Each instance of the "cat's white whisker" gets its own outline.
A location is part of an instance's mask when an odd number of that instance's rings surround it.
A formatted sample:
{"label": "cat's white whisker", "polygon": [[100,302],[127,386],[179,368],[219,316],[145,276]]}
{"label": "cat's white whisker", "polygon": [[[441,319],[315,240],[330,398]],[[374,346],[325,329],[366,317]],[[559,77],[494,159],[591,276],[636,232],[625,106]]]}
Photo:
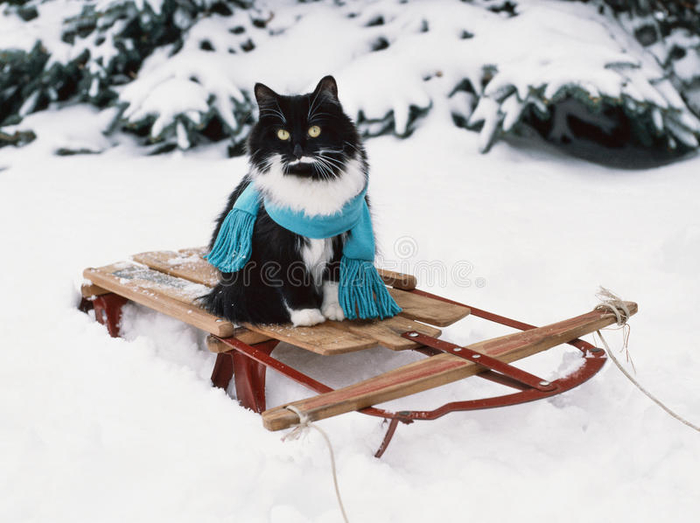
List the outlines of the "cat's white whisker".
{"label": "cat's white whisker", "polygon": [[327,116],[332,118],[334,116],[330,113],[324,112],[319,112],[315,111],[310,117],[309,120],[323,116]]}
{"label": "cat's white whisker", "polygon": [[333,171],[332,165],[324,161],[319,161],[319,163],[318,164],[323,172],[325,178],[329,179],[335,177],[335,173]]}
{"label": "cat's white whisker", "polygon": [[317,158],[325,160],[342,165],[343,163],[342,161],[338,159],[328,155],[324,153],[317,154]]}
{"label": "cat's white whisker", "polygon": [[314,97],[314,98],[309,106],[309,109],[307,113],[307,120],[311,120],[312,112],[314,108],[316,102],[321,92],[320,90],[319,90]]}
{"label": "cat's white whisker", "polygon": [[361,157],[364,155],[364,151],[360,148],[354,144],[348,141],[344,141],[344,145],[345,144],[349,146],[353,149],[354,149],[357,154]]}
{"label": "cat's white whisker", "polygon": [[275,101],[277,108],[272,107],[268,104],[260,108],[260,117],[268,113],[274,116],[278,116],[282,120],[283,124],[287,125],[287,120],[280,107],[278,102]]}
{"label": "cat's white whisker", "polygon": [[323,163],[329,167],[335,168],[339,170],[342,170],[345,164],[342,161],[325,156],[319,155],[318,160]]}
{"label": "cat's white whisker", "polygon": [[329,167],[320,162],[316,164],[315,163],[314,168],[318,166],[318,170],[317,172],[322,179],[325,180],[330,180],[334,178],[333,172],[331,171]]}
{"label": "cat's white whisker", "polygon": [[260,171],[265,172],[269,171],[270,167],[273,165],[274,161],[274,157],[270,157],[266,158],[263,162],[260,168]]}

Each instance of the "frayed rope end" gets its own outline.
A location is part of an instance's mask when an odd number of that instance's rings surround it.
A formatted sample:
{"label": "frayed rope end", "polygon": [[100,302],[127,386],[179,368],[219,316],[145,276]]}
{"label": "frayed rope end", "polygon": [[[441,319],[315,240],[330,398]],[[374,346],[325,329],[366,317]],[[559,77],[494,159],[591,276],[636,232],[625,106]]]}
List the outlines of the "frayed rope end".
{"label": "frayed rope end", "polygon": [[596,306],[596,310],[610,310],[616,317],[617,325],[624,326],[632,315],[625,301],[624,301],[617,295],[605,287],[600,286],[598,291],[595,296],[599,299],[600,303]]}
{"label": "frayed rope end", "polygon": [[[626,360],[631,366],[634,373],[636,374],[636,368],[630,354],[628,349],[630,332],[630,326],[627,322],[631,316],[631,312],[628,307],[626,302],[616,294],[603,286],[599,286],[599,289],[595,296],[600,301],[599,305],[594,309],[604,311],[609,311],[615,315],[617,325],[623,329],[623,344],[620,352],[624,351]],[[611,352],[600,330],[596,332],[608,351],[608,355],[614,360],[614,356]]]}

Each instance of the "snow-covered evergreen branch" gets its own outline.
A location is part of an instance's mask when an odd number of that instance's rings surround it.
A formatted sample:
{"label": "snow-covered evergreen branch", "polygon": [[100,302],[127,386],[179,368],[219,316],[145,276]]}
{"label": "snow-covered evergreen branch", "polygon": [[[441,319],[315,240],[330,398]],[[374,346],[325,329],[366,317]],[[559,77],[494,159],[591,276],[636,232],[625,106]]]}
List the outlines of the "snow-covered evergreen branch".
{"label": "snow-covered evergreen branch", "polygon": [[359,0],[314,2],[203,0],[96,0],[81,2],[31,0],[5,3],[3,23],[11,29],[0,36],[0,125],[11,127],[32,112],[62,101],[83,101],[100,107],[115,106],[119,109],[108,130],[129,130],[160,151],[225,138],[239,151],[255,114],[250,91],[256,81],[263,81],[282,91],[298,92],[312,85],[322,74],[333,73],[339,80],[342,101],[366,137],[390,133],[407,137],[431,111],[452,117],[456,124],[480,132],[479,148],[486,152],[503,136],[535,130],[554,143],[567,143],[584,137],[608,145],[624,141],[673,155],[698,147],[700,94],[700,40],[696,1],[682,2],[595,0],[571,1],[519,0],[427,1]]}

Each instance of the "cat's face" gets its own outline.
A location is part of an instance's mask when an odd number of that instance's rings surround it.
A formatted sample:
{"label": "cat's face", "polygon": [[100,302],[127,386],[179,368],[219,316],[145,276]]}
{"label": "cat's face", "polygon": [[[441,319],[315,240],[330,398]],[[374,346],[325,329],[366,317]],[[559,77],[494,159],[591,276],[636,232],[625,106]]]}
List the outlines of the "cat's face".
{"label": "cat's face", "polygon": [[286,177],[295,177],[317,181],[331,181],[341,176],[352,161],[364,163],[364,153],[355,127],[343,111],[337,95],[337,86],[333,77],[327,76],[320,81],[313,93],[295,96],[281,96],[262,84],[256,84],[255,92],[260,114],[259,120],[251,132],[248,144],[251,164],[263,175],[272,170]]}

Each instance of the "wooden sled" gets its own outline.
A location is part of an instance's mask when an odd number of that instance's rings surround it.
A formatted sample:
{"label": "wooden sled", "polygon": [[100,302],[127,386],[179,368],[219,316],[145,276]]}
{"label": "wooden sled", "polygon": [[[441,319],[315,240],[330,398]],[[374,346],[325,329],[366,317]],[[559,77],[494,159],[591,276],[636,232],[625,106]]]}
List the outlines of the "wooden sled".
{"label": "wooden sled", "polygon": [[[87,268],[83,274],[87,281],[82,288],[82,311],[94,309],[96,319],[105,325],[112,336],[118,336],[122,305],[130,300],[176,318],[207,332],[207,347],[217,355],[212,377],[214,386],[226,388],[233,377],[237,399],[240,404],[261,414],[265,428],[275,431],[291,427],[300,422],[299,412],[310,422],[353,411],[390,420],[384,441],[375,455],[379,458],[386,449],[399,423],[436,419],[450,412],[472,410],[517,404],[559,394],[583,383],[600,370],[606,360],[605,351],[577,338],[617,322],[611,311],[597,309],[580,316],[539,328],[418,290],[414,276],[382,270],[378,271],[403,312],[394,318],[370,321],[330,321],[311,327],[295,327],[280,325],[235,325],[202,309],[196,300],[218,281],[218,272],[202,258],[205,248],[150,252],[135,255],[129,260],[98,268]],[[280,341],[326,356],[382,346],[394,350],[416,350],[429,357],[346,387],[335,390],[274,358],[271,353]],[[449,403],[431,411],[390,412],[372,406],[475,375],[511,387],[518,392],[496,397]],[[571,374],[550,382],[519,369],[509,363],[565,343],[581,350],[583,363]],[[441,328],[464,318],[469,314],[523,331],[465,346],[459,346],[440,339]],[[269,367],[317,393],[308,398],[267,409],[265,397],[265,376]],[[637,304],[626,302],[631,315],[637,312]]]}

